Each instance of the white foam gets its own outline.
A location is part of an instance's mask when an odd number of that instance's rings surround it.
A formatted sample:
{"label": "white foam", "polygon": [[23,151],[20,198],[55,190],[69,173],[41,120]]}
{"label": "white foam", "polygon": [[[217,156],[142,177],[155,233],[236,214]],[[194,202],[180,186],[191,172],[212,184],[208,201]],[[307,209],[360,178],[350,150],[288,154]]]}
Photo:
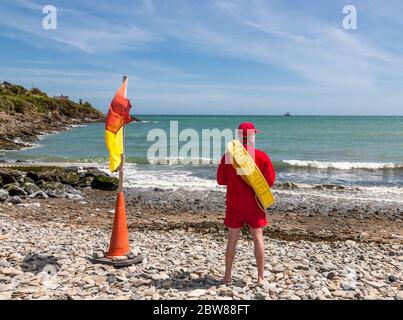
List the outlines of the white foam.
{"label": "white foam", "polygon": [[[214,180],[206,179],[194,176],[190,171],[173,170],[167,171],[163,170],[139,170],[136,164],[130,163],[125,164],[125,187],[130,188],[134,188],[138,187],[149,188],[177,189],[198,190],[219,190],[221,189]],[[110,172],[106,166],[101,166],[100,169],[108,173]],[[113,173],[112,176],[118,177],[118,173]]]}
{"label": "white foam", "polygon": [[306,160],[283,160],[283,162],[296,167],[308,167],[322,169],[336,169],[341,170],[364,169],[375,170],[388,169],[392,169],[403,168],[403,164],[398,164],[389,162],[389,163],[364,162],[336,162],[318,161],[314,160],[310,161]]}

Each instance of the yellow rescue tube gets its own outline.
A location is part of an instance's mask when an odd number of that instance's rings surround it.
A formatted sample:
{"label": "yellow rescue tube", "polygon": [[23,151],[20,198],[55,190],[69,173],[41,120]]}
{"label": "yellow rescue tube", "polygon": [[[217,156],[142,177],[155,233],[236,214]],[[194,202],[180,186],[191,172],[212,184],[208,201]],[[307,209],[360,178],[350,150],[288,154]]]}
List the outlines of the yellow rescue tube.
{"label": "yellow rescue tube", "polygon": [[237,172],[244,180],[248,185],[252,187],[255,192],[257,201],[262,209],[267,209],[275,203],[275,200],[270,188],[265,178],[258,167],[253,159],[247,151],[239,140],[234,140],[228,143],[228,151],[231,157],[233,165]]}

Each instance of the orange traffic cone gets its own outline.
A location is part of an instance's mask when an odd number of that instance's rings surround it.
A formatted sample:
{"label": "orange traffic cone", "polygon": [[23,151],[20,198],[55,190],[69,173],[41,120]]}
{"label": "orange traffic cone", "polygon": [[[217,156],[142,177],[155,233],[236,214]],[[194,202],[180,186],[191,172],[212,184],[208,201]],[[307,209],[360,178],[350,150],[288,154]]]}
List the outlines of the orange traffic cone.
{"label": "orange traffic cone", "polygon": [[125,201],[124,192],[119,192],[117,197],[116,210],[115,208],[114,220],[111,238],[108,252],[106,257],[110,259],[117,256],[124,256],[128,254],[130,250],[129,244],[128,231],[126,216]]}

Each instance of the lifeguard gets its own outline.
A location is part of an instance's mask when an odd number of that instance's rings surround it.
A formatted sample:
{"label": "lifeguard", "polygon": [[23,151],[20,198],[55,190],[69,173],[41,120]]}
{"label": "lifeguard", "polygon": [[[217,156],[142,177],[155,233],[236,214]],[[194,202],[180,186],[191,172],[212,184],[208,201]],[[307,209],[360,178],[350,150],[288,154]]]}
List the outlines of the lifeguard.
{"label": "lifeguard", "polygon": [[[256,195],[254,190],[237,172],[233,165],[230,155],[227,152],[222,158],[217,171],[217,180],[218,184],[227,186],[226,205],[226,215],[224,223],[229,229],[228,241],[226,251],[226,266],[225,275],[223,280],[227,284],[231,283],[232,279],[232,268],[241,228],[246,224],[249,226],[253,240],[258,272],[258,277],[257,282],[259,286],[265,282],[264,273],[264,266],[265,262],[264,249],[263,227],[267,225],[266,213],[256,199]],[[276,174],[271,161],[269,157],[266,153],[255,148],[255,134],[261,132],[255,129],[254,123],[244,122],[238,127],[238,132],[244,146],[257,165],[270,187],[274,184]]]}

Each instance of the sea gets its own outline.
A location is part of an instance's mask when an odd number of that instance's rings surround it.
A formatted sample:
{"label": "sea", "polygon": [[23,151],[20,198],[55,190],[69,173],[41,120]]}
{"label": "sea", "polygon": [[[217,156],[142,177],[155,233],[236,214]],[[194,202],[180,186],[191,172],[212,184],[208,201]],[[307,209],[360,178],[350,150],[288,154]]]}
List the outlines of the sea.
{"label": "sea", "polygon": [[[125,129],[125,151],[126,155],[125,178],[125,187],[130,188],[144,187],[195,190],[223,190],[215,181],[217,164],[225,150],[225,138],[219,143],[203,139],[203,132],[231,132],[235,135],[237,126],[244,121],[253,122],[261,132],[256,137],[256,147],[266,152],[272,160],[277,174],[277,182],[279,186],[289,183],[303,190],[315,192],[322,189],[362,190],[354,196],[363,198],[380,197],[386,201],[396,201],[403,204],[403,117],[373,116],[204,116],[166,115],[135,115],[142,121],[129,123]],[[0,151],[0,159],[11,161],[22,160],[39,163],[53,163],[95,166],[108,172],[108,158],[104,140],[104,123],[95,123],[86,125],[69,127],[66,131],[54,134],[41,136],[38,143],[18,151]],[[157,148],[165,139],[178,144],[178,153],[172,148]],[[150,156],[150,150],[159,150]]]}

